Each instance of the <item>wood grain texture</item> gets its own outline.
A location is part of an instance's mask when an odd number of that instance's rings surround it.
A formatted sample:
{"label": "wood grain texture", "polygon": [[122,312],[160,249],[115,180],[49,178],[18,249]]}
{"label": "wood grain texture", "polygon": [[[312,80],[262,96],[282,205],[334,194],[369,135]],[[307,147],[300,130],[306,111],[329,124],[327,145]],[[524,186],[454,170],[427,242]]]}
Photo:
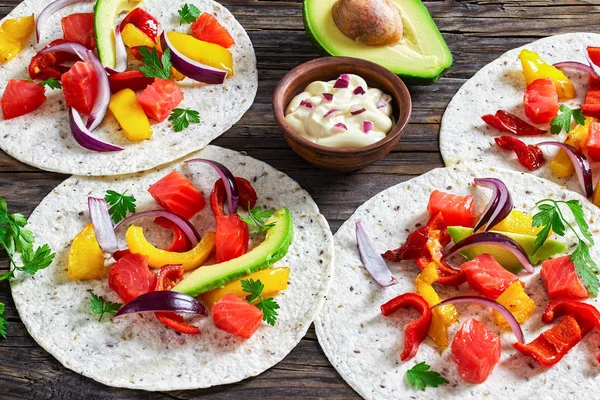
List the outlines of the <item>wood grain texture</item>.
{"label": "wood grain texture", "polygon": [[[255,103],[239,124],[214,142],[218,145],[247,153],[287,173],[310,192],[328,219],[334,232],[352,213],[356,207],[381,190],[442,165],[438,147],[439,124],[446,105],[461,85],[480,68],[506,51],[547,35],[585,30],[599,33],[600,0],[538,0],[530,1],[504,0],[449,0],[425,2],[453,52],[455,62],[451,71],[434,86],[410,88],[413,100],[413,115],[410,124],[396,147],[386,158],[354,174],[335,174],[315,169],[290,150],[278,130],[271,112],[271,95],[277,83],[288,70],[317,56],[303,30],[301,1],[222,0],[247,30],[254,44],[259,66],[259,90]],[[237,384],[197,391],[150,393],[110,388],[67,370],[33,341],[19,321],[7,284],[0,283],[0,301],[7,304],[6,314],[10,321],[8,341],[0,341],[0,399],[7,399],[221,399],[252,399],[309,398],[350,399],[358,397],[330,365],[319,347],[312,327],[296,349],[282,362],[260,376]],[[23,164],[0,152],[0,195],[6,197],[12,211],[28,215],[48,192],[67,176],[39,171]],[[0,16],[4,16],[18,4],[20,0],[0,0]],[[0,258],[1,265],[7,267],[6,258]]]}

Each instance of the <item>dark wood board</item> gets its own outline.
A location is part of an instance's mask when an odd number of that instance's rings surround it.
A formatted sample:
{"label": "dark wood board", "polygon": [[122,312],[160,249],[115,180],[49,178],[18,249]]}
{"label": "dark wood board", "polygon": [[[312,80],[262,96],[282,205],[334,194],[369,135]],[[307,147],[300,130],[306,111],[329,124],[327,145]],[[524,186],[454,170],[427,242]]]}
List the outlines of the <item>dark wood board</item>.
{"label": "dark wood board", "polygon": [[[437,84],[427,87],[411,87],[414,109],[410,125],[397,146],[389,156],[364,170],[348,175],[333,174],[313,168],[289,149],[280,135],[271,112],[271,94],[279,79],[291,68],[317,56],[302,27],[302,0],[223,0],[223,4],[229,8],[247,30],[254,44],[259,67],[259,89],[254,105],[236,126],[213,143],[247,153],[285,172],[295,179],[313,196],[335,232],[359,205],[381,190],[437,167],[443,166],[438,147],[439,124],[445,107],[459,87],[480,68],[506,51],[548,35],[581,31],[600,32],[600,0],[537,0],[533,1],[467,0],[424,1],[454,53],[454,67]],[[281,363],[259,376],[239,383],[205,390],[162,393],[151,393],[110,388],[68,370],[35,343],[19,320],[7,283],[0,284],[0,302],[6,303],[9,321],[8,340],[0,340],[0,399],[193,399],[201,397],[211,399],[254,399],[309,398],[345,399],[358,397],[330,365],[319,346],[312,327],[298,346]],[[51,189],[68,176],[40,171],[23,164],[0,152],[0,194],[6,198],[12,211],[28,215]],[[0,0],[0,17],[6,15],[18,4],[19,0]],[[2,269],[7,267],[7,258],[0,258]]]}

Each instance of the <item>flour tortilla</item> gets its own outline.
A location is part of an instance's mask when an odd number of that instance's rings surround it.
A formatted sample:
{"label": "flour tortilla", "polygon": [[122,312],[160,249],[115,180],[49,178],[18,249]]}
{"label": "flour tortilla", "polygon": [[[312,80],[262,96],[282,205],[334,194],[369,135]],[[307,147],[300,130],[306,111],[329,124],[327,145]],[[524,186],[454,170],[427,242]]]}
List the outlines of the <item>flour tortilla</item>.
{"label": "flour tortilla", "polygon": [[[494,128],[487,127],[480,117],[486,114],[495,114],[497,110],[504,109],[528,121],[524,113],[523,96],[526,86],[518,56],[522,48],[536,52],[546,61],[551,64],[563,61],[578,61],[586,64],[586,46],[600,46],[600,35],[591,33],[572,33],[548,37],[509,51],[480,70],[460,88],[449,104],[443,117],[440,132],[440,150],[446,166],[473,163],[485,166],[505,168],[518,171],[529,171],[518,162],[513,152],[501,149],[494,143],[494,138],[505,134]],[[582,193],[575,174],[567,180],[556,177],[549,169],[549,163],[559,150],[553,147],[543,147],[546,161],[540,169],[531,173],[565,185],[570,189]],[[575,98],[564,103],[571,108],[577,108],[584,102],[588,79],[587,74],[568,71],[567,75],[576,86],[577,94]],[[518,137],[529,145],[543,141],[564,141],[567,133],[563,132],[559,135],[548,134],[535,137]],[[600,176],[600,163],[591,162],[595,182]],[[549,127],[539,125],[543,130]]]}
{"label": "flour tortilla", "polygon": [[[555,184],[529,174],[495,169],[455,167],[435,170],[381,192],[362,205],[338,231],[334,237],[336,256],[333,282],[322,311],[315,322],[318,339],[328,359],[346,381],[363,397],[369,399],[532,399],[582,398],[597,390],[600,380],[596,358],[600,334],[593,330],[555,366],[548,369],[542,367],[533,359],[520,354],[512,346],[516,339],[509,330],[501,334],[502,357],[487,380],[479,385],[468,384],[459,377],[449,348],[440,354],[429,337],[422,343],[415,358],[405,362],[400,361],[404,328],[417,314],[413,311],[401,310],[389,317],[383,317],[379,306],[398,295],[414,291],[414,281],[419,270],[414,261],[388,264],[398,280],[397,285],[382,289],[361,265],[355,237],[355,222],[360,219],[380,252],[398,247],[416,227],[427,222],[427,203],[431,192],[436,189],[462,195],[471,194],[475,196],[476,212],[481,212],[491,195],[491,190],[471,186],[474,177],[495,177],[506,183],[511,193],[515,209],[531,212],[535,202],[545,198],[580,200],[594,235],[600,230],[600,210],[582,197]],[[541,322],[541,316],[548,300],[537,269],[534,275],[520,274],[519,278],[526,283],[526,292],[538,305],[534,316],[522,325],[527,343],[549,327]],[[437,388],[429,388],[424,392],[410,386],[405,379],[406,371],[423,360],[439,372],[450,382]],[[477,318],[493,331],[499,333],[490,309],[477,305],[458,304],[461,315],[459,322],[452,325],[449,337],[451,341],[460,325],[469,318]],[[435,285],[436,289],[442,298],[476,293],[463,284],[459,289]],[[591,249],[592,259],[600,260],[600,251],[597,245]],[[565,243],[574,244],[574,236],[566,236]],[[590,299],[590,303],[600,307],[600,299]]]}
{"label": "flour tortilla", "polygon": [[[33,338],[65,366],[76,372],[111,386],[160,391],[202,388],[236,382],[261,373],[282,360],[301,340],[321,306],[331,277],[333,250],[333,239],[327,222],[310,196],[292,179],[262,162],[232,151],[211,146],[189,157],[207,158],[223,163],[235,174],[251,181],[259,196],[258,205],[270,208],[289,207],[294,223],[294,239],[287,255],[274,266],[290,266],[289,288],[275,297],[281,307],[275,328],[263,323],[249,340],[241,339],[215,328],[210,317],[191,319],[203,332],[199,335],[181,335],[163,326],[151,315],[134,315],[101,322],[90,311],[88,290],[115,302],[120,302],[118,295],[109,288],[106,279],[91,281],[72,281],[67,276],[67,256],[73,237],[90,221],[87,209],[87,196],[101,197],[109,189],[121,192],[126,190],[137,198],[138,211],[159,208],[147,192],[148,187],[174,169],[186,175],[207,198],[218,176],[212,168],[203,164],[184,166],[181,162],[145,173],[116,178],[96,178],[74,177],[68,179],[51,192],[34,211],[29,220],[29,226],[39,243],[48,243],[57,254],[51,266],[32,277],[20,275],[11,284],[13,297],[21,318]],[[144,226],[147,237],[158,245],[167,245],[171,239],[169,234],[149,221],[137,220],[136,225]],[[202,235],[214,229],[214,219],[208,206],[191,220]],[[125,231],[119,231],[118,235],[123,249]],[[256,237],[250,247],[258,245],[262,238]]]}
{"label": "flour tortilla", "polygon": [[[258,85],[255,54],[251,42],[244,29],[224,6],[210,0],[194,0],[194,4],[202,11],[210,12],[228,29],[236,43],[230,50],[234,58],[235,75],[227,79],[223,85],[204,85],[188,79],[178,83],[184,94],[184,99],[178,107],[189,108],[199,111],[201,123],[192,125],[181,132],[175,132],[169,121],[152,124],[153,135],[150,140],[134,143],[127,140],[110,111],[103,123],[94,133],[95,137],[126,148],[119,152],[101,153],[88,150],[78,145],[71,135],[68,115],[61,90],[46,90],[47,100],[42,107],[32,113],[8,121],[0,119],[0,148],[20,161],[44,170],[70,174],[95,176],[124,174],[147,170],[174,161],[203,148],[237,122],[253,103]],[[75,12],[92,12],[94,3],[82,3],[67,7],[53,15],[42,28],[41,44],[34,48],[35,39],[33,34],[27,47],[14,59],[0,68],[0,93],[2,93],[10,79],[24,79],[28,76],[27,67],[36,50],[62,36],[60,19]],[[189,24],[180,25],[177,11],[187,0],[144,0],[139,6],[159,19],[160,29],[189,33]],[[25,0],[5,18],[13,18],[34,13],[38,15],[47,4],[48,0]]]}

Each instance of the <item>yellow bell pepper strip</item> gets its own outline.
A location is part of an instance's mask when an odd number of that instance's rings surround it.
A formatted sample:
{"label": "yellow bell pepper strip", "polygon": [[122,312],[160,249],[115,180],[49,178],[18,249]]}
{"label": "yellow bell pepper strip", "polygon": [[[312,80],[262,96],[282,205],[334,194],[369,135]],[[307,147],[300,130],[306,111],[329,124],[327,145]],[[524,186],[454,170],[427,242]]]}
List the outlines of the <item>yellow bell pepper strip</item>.
{"label": "yellow bell pepper strip", "polygon": [[232,294],[244,300],[249,293],[244,292],[242,288],[241,281],[245,279],[252,279],[256,281],[260,280],[265,285],[261,295],[265,298],[273,297],[279,292],[287,289],[288,281],[290,272],[290,268],[286,267],[280,267],[276,268],[271,268],[253,273],[239,280],[231,282],[220,288],[202,294],[202,301],[206,306],[211,307],[222,298],[228,294]]}
{"label": "yellow bell pepper strip", "polygon": [[126,24],[121,33],[124,44],[129,48],[141,46],[151,47],[150,48],[155,46],[155,42],[147,35],[133,24],[129,23]]}
{"label": "yellow bell pepper strip", "polygon": [[131,224],[126,233],[126,242],[130,251],[136,254],[140,254],[148,257],[148,265],[153,268],[160,268],[165,265],[172,264],[177,264],[182,265],[184,271],[195,269],[201,266],[206,260],[214,249],[215,236],[214,232],[208,232],[196,246],[187,252],[171,252],[157,248],[149,242],[145,237],[142,228]]}
{"label": "yellow bell pepper strip", "polygon": [[[586,117],[586,121],[584,125],[576,125],[568,134],[565,143],[570,145],[581,151],[585,150],[585,148],[589,135],[590,126],[594,119],[590,117]],[[574,168],[571,160],[565,150],[561,149],[556,156],[551,162],[549,168],[555,175],[561,178],[566,178],[571,176],[574,172]]]}
{"label": "yellow bell pepper strip", "polygon": [[537,53],[524,49],[519,55],[523,70],[524,75],[527,85],[538,79],[549,78],[553,80],[556,85],[559,100],[563,101],[571,99],[576,96],[576,90],[573,84],[565,75],[565,74],[553,66],[545,62]]}
{"label": "yellow bell pepper strip", "polygon": [[198,40],[192,36],[177,32],[168,32],[167,36],[172,45],[185,56],[205,65],[226,71],[229,77],[234,76],[233,58],[230,51],[218,45]]}
{"label": "yellow bell pepper strip", "polygon": [[4,63],[13,59],[22,49],[25,43],[33,32],[35,27],[34,15],[32,14],[31,16],[9,19],[3,22],[0,28],[0,63]]}
{"label": "yellow bell pepper strip", "polygon": [[127,138],[131,141],[135,142],[143,140],[150,139],[152,135],[152,131],[149,120],[140,104],[138,103],[136,93],[130,89],[124,89],[111,96],[109,104],[109,108],[116,119],[122,128]]}
{"label": "yellow bell pepper strip", "polygon": [[[447,348],[449,343],[448,338],[448,327],[459,319],[459,313],[455,306],[450,304],[442,306],[432,310],[432,318],[428,333],[439,348]],[[418,275],[415,281],[416,293],[423,297],[431,307],[442,301],[432,285],[439,277],[436,266],[433,262],[428,264],[426,268]]]}
{"label": "yellow bell pepper strip", "polygon": [[99,245],[96,239],[93,224],[87,224],[75,237],[71,245],[68,255],[68,278],[75,280],[90,280],[99,279],[105,277],[107,273],[107,269],[104,263],[104,254]]}
{"label": "yellow bell pepper strip", "polygon": [[506,218],[491,229],[496,231],[521,234],[535,236],[541,231],[542,227],[532,227],[532,215],[518,210],[512,210]]}
{"label": "yellow bell pepper strip", "polygon": [[600,207],[600,185],[598,184],[597,184],[594,190],[592,197],[592,203],[597,206]]}
{"label": "yellow bell pepper strip", "polygon": [[[516,319],[520,323],[524,322],[532,316],[536,308],[535,302],[525,293],[521,282],[517,280],[502,293],[496,300],[500,304],[504,306]],[[509,327],[508,322],[498,312],[494,311],[494,315],[496,319],[497,324],[501,329],[505,329]]]}

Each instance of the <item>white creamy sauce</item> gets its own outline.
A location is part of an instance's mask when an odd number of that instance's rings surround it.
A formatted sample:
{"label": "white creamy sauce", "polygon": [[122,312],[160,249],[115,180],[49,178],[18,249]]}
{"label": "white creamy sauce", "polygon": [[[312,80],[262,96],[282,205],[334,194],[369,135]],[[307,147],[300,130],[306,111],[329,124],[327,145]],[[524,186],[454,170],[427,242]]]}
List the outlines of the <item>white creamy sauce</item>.
{"label": "white creamy sauce", "polygon": [[[286,121],[295,132],[312,142],[325,146],[337,148],[355,148],[370,145],[377,142],[385,137],[393,127],[391,97],[378,89],[368,87],[364,79],[356,75],[342,75],[339,79],[327,82],[321,81],[316,81],[307,86],[305,91],[296,96],[289,104],[286,111]],[[348,88],[333,88],[339,80],[348,80]]]}

